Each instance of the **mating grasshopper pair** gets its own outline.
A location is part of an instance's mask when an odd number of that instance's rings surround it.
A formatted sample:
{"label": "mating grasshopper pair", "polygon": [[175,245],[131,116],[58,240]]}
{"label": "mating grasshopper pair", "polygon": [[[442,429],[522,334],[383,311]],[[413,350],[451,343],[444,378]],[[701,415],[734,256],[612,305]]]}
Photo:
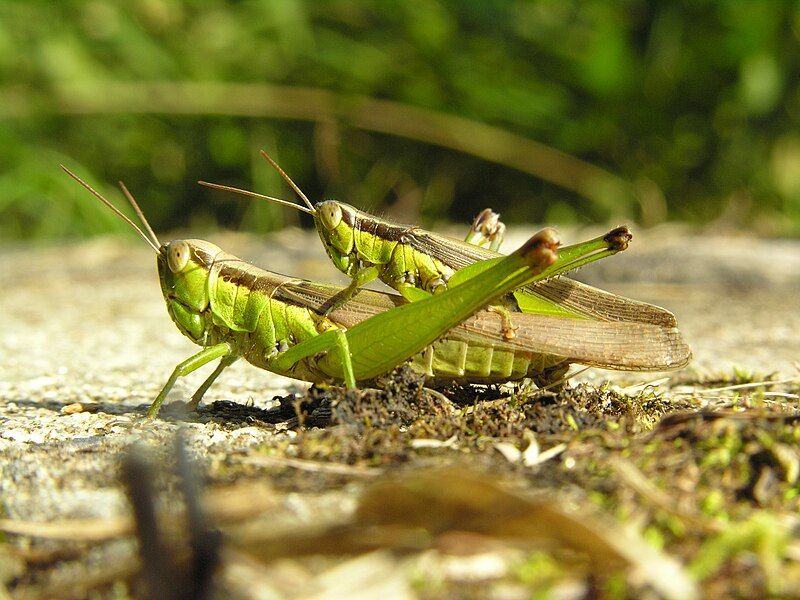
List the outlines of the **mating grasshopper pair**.
{"label": "mating grasshopper pair", "polygon": [[[126,187],[120,186],[145,227],[144,231],[79,177],[62,168],[138,232],[156,253],[160,283],[169,314],[181,332],[204,349],[178,365],[147,412],[153,418],[178,378],[218,358],[219,364],[193,395],[188,407],[195,408],[221,371],[240,358],[269,371],[312,382],[335,381],[352,388],[385,373],[411,358],[412,366],[435,380],[484,383],[506,382],[531,377],[538,382],[564,372],[571,362],[624,370],[670,370],[686,365],[691,355],[670,313],[654,306],[630,300],[557,276],[625,249],[631,237],[626,227],[618,228],[601,237],[563,249],[553,229],[542,229],[509,257],[420,230],[381,221],[344,204],[328,201],[313,206],[292,182],[309,208],[287,203],[313,214],[327,251],[336,266],[354,279],[346,288],[300,280],[262,270],[203,240],[175,240],[162,245]],[[394,286],[403,296],[357,289],[375,276]],[[481,231],[490,236],[499,229],[484,227]]]}

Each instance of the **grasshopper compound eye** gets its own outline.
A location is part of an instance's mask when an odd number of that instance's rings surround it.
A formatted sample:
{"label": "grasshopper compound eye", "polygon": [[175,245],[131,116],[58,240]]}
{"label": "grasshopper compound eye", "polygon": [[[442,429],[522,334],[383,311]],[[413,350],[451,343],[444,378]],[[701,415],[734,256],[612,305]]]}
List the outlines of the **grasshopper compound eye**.
{"label": "grasshopper compound eye", "polygon": [[335,229],[341,222],[343,218],[343,214],[341,206],[337,203],[333,201],[325,201],[317,204],[316,209],[318,212],[320,220],[326,229],[331,230]]}
{"label": "grasshopper compound eye", "polygon": [[183,270],[189,261],[190,255],[190,249],[188,244],[184,241],[171,241],[167,246],[167,260],[169,268],[173,273],[177,273]]}

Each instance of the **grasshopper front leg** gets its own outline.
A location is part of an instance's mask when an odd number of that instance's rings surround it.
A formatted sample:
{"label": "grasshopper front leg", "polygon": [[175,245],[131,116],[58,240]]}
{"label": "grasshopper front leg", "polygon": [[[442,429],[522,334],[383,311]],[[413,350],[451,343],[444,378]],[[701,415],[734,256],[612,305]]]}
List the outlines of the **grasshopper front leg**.
{"label": "grasshopper front leg", "polygon": [[160,407],[179,377],[187,375],[208,363],[218,358],[222,358],[221,363],[208,379],[204,382],[193,396],[189,404],[196,407],[205,392],[225,367],[232,363],[236,358],[233,354],[233,348],[229,343],[225,342],[205,348],[196,354],[177,365],[166,383],[147,411],[147,419],[153,419],[157,415]]}
{"label": "grasshopper front leg", "polygon": [[502,324],[503,335],[506,340],[513,340],[516,336],[516,328],[513,323],[511,316],[511,310],[505,306],[499,305],[489,305],[486,310],[494,313],[500,316]]}
{"label": "grasshopper front leg", "polygon": [[380,274],[378,267],[373,265],[373,266],[363,268],[357,271],[353,276],[349,285],[343,289],[320,307],[320,312],[323,316],[327,316],[333,311],[339,308],[352,298],[358,291],[363,286],[377,278]]}
{"label": "grasshopper front leg", "polygon": [[223,357],[218,365],[215,369],[195,392],[190,400],[187,404],[187,408],[195,411],[205,393],[219,376],[223,370],[235,362],[239,357],[232,354]]}
{"label": "grasshopper front leg", "polygon": [[[477,215],[465,239],[467,243],[482,247],[485,243],[489,243],[489,250],[497,252],[501,245],[505,235],[506,227],[499,219],[499,214],[494,212],[491,208],[486,208]],[[486,308],[500,316],[503,324],[503,331],[505,339],[510,340],[515,337],[515,328],[511,320],[510,310],[506,306],[493,305]]]}

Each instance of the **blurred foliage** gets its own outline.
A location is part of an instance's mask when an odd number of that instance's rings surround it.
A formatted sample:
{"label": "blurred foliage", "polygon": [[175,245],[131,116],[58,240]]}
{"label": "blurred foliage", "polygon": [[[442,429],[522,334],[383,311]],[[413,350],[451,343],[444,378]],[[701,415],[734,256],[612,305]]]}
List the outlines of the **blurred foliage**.
{"label": "blurred foliage", "polygon": [[[313,200],[334,196],[364,208],[427,224],[440,217],[467,223],[480,208],[491,205],[509,221],[585,222],[629,217],[651,225],[671,218],[772,232],[800,234],[800,3],[774,0],[620,0],[457,1],[281,0],[210,1],[126,0],[86,1],[0,0],[0,235],[3,239],[66,237],[120,228],[55,166],[62,161],[105,190],[123,177],[157,230],[218,224],[261,231],[299,220],[299,214],[197,187],[196,179],[224,182],[291,198],[291,193],[256,153],[261,146],[269,150]],[[302,101],[275,101],[249,111],[226,109],[225,89],[233,107],[248,101],[246,83],[328,91],[337,103],[353,96],[395,101],[398,112],[367,109],[351,120],[344,111],[318,115]],[[151,82],[212,83],[224,92],[210,109],[202,92],[154,94]],[[481,153],[482,135],[469,135],[473,121],[514,133],[507,141],[493,142],[491,162]],[[441,131],[403,106],[464,119],[450,131]],[[571,187],[574,172],[589,164],[600,176]],[[543,144],[545,155],[529,153],[526,139]],[[127,84],[127,96],[115,97],[118,83]]]}

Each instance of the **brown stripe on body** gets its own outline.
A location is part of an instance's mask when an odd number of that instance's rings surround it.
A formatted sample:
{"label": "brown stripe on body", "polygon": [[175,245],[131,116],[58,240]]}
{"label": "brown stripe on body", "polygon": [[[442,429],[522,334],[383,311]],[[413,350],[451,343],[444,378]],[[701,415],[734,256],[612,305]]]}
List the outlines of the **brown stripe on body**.
{"label": "brown stripe on body", "polygon": [[404,226],[400,227],[386,223],[386,222],[381,221],[377,223],[375,235],[384,240],[404,243],[406,234],[414,228]]}
{"label": "brown stripe on body", "polygon": [[350,216],[347,211],[343,211],[343,215],[347,215],[345,221],[349,226],[357,227],[360,231],[371,234],[385,241],[398,242],[404,242],[404,237],[417,228],[410,225],[396,224],[380,219],[356,209],[352,209],[356,220],[355,224],[349,222]]}
{"label": "brown stripe on body", "polygon": [[215,261],[216,255],[213,255],[206,251],[195,247],[193,249],[195,257],[205,268],[210,269]]}
{"label": "brown stripe on body", "polygon": [[[235,305],[240,301],[240,296],[249,296],[254,290],[255,284],[258,278],[258,274],[251,272],[256,268],[243,262],[243,266],[235,271],[231,278],[231,282],[236,286],[236,290]],[[243,290],[247,290],[247,294],[243,294]]]}
{"label": "brown stripe on body", "polygon": [[[356,227],[356,222],[360,219],[356,213],[360,212],[354,208],[350,207],[352,210],[343,209],[341,212],[343,222],[350,227]],[[343,206],[348,206],[347,204]]]}
{"label": "brown stripe on body", "polygon": [[372,219],[359,219],[357,222],[357,228],[359,231],[373,235],[375,234],[377,227],[377,222]]}
{"label": "brown stripe on body", "polygon": [[245,287],[251,291],[261,293],[270,297],[279,286],[297,279],[280,274],[269,272],[232,255],[225,253],[213,263],[220,266],[219,277],[236,285]]}

